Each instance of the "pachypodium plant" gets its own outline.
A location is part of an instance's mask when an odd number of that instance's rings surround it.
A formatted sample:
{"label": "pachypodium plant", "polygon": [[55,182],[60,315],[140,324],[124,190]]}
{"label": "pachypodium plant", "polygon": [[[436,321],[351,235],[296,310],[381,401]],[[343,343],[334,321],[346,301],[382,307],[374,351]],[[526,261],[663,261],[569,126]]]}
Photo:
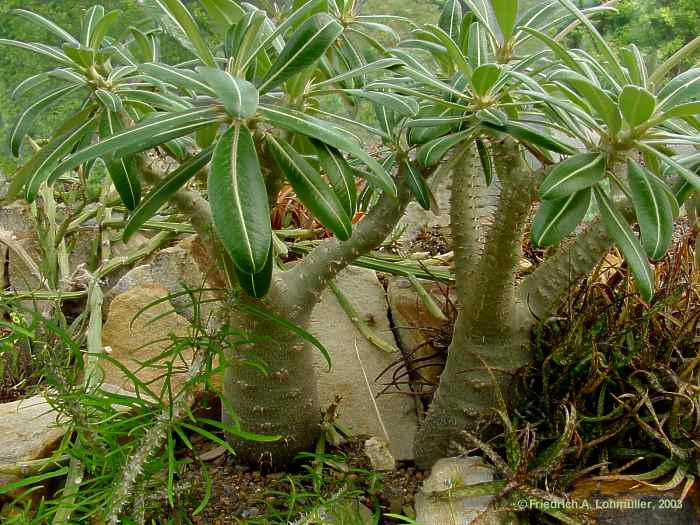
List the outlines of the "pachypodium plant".
{"label": "pachypodium plant", "polygon": [[[548,1],[519,14],[517,0],[482,2],[466,0],[466,12],[458,0],[447,0],[438,24],[420,27],[392,53],[407,64],[395,70],[399,77],[368,84],[365,88],[411,95],[421,102],[418,116],[408,122],[407,140],[424,170],[448,159],[453,164],[451,209],[459,312],[445,370],[416,444],[417,463],[424,468],[453,451],[461,429],[474,429],[481,419],[498,409],[498,391],[507,392],[516,371],[530,362],[528,336],[533,323],[551,316],[576,278],[587,274],[614,244],[622,253],[644,301],[653,302],[654,274],[649,261],[661,258],[668,249],[680,205],[700,187],[699,124],[700,68],[667,77],[698,45],[692,43],[651,73],[635,45],[615,53],[597,31],[589,18],[606,8],[596,7],[582,11],[569,0]],[[548,248],[567,242],[557,250],[548,250],[544,262],[524,279],[516,280],[525,233],[529,231],[533,245]],[[574,25],[583,25],[596,52],[566,48],[562,38]],[[590,209],[596,218],[584,221]],[[417,53],[425,53],[425,60],[416,59]],[[630,225],[639,226],[639,238]]]}
{"label": "pachypodium plant", "polygon": [[[373,32],[396,39],[395,31],[384,23],[393,18],[360,16],[356,2],[298,1],[273,17],[252,5],[225,0],[201,0],[216,30],[213,46],[202,35],[194,18],[180,0],[142,2],[160,29],[145,33],[134,30],[126,42],[114,42],[104,35],[118,16],[96,7],[85,13],[82,38],[78,41],[46,19],[24,11],[19,13],[43,25],[65,41],[61,48],[37,43],[1,41],[50,56],[59,67],[25,82],[20,90],[36,89],[43,78],[58,78],[68,84],[28,107],[13,132],[12,142],[16,154],[39,113],[64,94],[84,93],[82,109],[69,117],[14,176],[9,198],[36,199],[38,189],[76,171],[82,173],[101,158],[129,214],[122,233],[125,241],[170,204],[195,227],[207,255],[209,281],[250,306],[249,310],[230,309],[224,322],[257,336],[254,344],[238,345],[224,376],[224,421],[250,432],[282,436],[277,443],[263,446],[231,437],[240,462],[283,464],[313,444],[319,433],[321,415],[313,365],[312,339],[303,330],[324,287],[346,266],[381,243],[397,223],[411,197],[407,178],[393,174],[392,165],[401,163],[402,171],[420,179],[422,170],[392,149],[394,138],[352,117],[334,116],[322,100],[343,100],[352,111],[363,100],[390,106],[406,118],[418,112],[418,104],[408,96],[364,91],[368,77],[380,78],[402,62],[391,57],[367,60],[362,49],[381,47]],[[271,227],[271,209],[284,185],[291,185],[299,200],[332,235],[293,267],[285,268],[279,260],[280,243]],[[159,59],[157,34],[163,29],[195,55],[191,61],[173,66]],[[375,132],[387,142],[380,157],[369,156],[356,133]],[[358,205],[358,186],[363,184],[374,203],[357,225],[352,224]],[[206,192],[200,192],[189,183],[206,178]],[[239,366],[243,361],[259,366]]]}

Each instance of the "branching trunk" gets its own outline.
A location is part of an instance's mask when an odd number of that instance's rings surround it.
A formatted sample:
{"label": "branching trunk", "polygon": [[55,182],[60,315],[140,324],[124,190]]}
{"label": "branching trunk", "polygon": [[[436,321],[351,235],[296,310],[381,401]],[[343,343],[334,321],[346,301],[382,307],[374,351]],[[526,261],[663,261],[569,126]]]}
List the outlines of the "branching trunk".
{"label": "branching trunk", "polygon": [[[231,362],[225,369],[224,386],[224,397],[234,410],[243,430],[263,434],[282,435],[282,440],[272,444],[239,439],[232,435],[228,437],[237,453],[237,462],[253,465],[269,465],[280,467],[292,460],[297,453],[311,449],[320,429],[321,410],[313,365],[313,353],[318,351],[302,338],[276,323],[253,316],[233,312],[230,321],[231,330],[256,339],[249,344],[238,344],[230,354]],[[350,240],[341,242],[333,238],[325,241],[290,270],[276,273],[270,293],[263,299],[254,303],[304,329],[308,329],[310,315],[323,290],[334,277],[357,258],[379,245],[393,230],[410,199],[410,194],[404,185],[399,184],[399,198],[383,196],[362,221],[357,224]],[[262,362],[268,371],[265,375],[260,369],[239,362],[241,357]],[[231,418],[224,405],[224,421],[231,423]]]}
{"label": "branching trunk", "polygon": [[478,204],[483,201],[483,189],[474,179],[481,176],[473,154],[469,154],[464,165],[453,173],[452,222],[457,280],[462,281],[459,310],[446,366],[426,419],[417,436],[415,450],[418,467],[428,468],[438,459],[456,452],[453,442],[461,430],[474,426],[478,419],[497,407],[499,391],[506,398],[513,373],[530,361],[526,311],[516,298],[515,271],[520,258],[524,224],[530,210],[536,184],[536,175],[530,172],[522,160],[517,145],[509,141],[494,146],[494,158],[498,171],[501,190],[481,247],[474,233],[479,231],[479,225],[473,222],[482,220]]}

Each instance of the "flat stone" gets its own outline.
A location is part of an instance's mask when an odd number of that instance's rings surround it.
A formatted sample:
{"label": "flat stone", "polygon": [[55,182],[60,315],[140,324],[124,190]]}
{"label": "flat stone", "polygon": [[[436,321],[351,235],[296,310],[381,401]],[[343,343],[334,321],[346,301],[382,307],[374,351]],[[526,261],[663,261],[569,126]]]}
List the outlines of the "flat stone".
{"label": "flat stone", "polygon": [[[416,371],[427,384],[437,385],[441,373],[444,367],[444,345],[449,345],[449,340],[443,341],[441,335],[449,336],[446,330],[447,322],[434,316],[428,310],[407,278],[403,277],[393,277],[389,282],[387,293],[392,316],[399,343],[407,358],[417,363]],[[420,282],[446,316],[457,301],[453,289],[448,290],[447,298],[445,292],[445,286],[431,281]]]}
{"label": "flat stone", "polygon": [[340,501],[315,510],[294,523],[294,525],[315,525],[319,524],[328,525],[373,525],[372,511],[367,507],[358,501]]}
{"label": "flat stone", "polygon": [[[194,290],[195,296],[204,301],[212,299],[212,292],[199,293],[195,291],[208,287],[205,277],[194,258],[184,245],[177,245],[162,250],[149,259],[148,263],[135,267],[123,275],[119,280],[105,295],[104,310],[109,311],[111,302],[116,296],[133,288],[145,285],[157,285],[162,287],[172,294],[176,294],[182,292],[186,289]],[[170,303],[176,308],[177,312],[190,321],[194,319],[194,312],[189,294],[170,298]],[[207,325],[216,310],[216,303],[204,303],[201,307],[200,312],[203,324]]]}
{"label": "flat stone", "polygon": [[682,487],[669,491],[660,491],[631,480],[583,480],[576,483],[570,495],[572,499],[586,503],[598,525],[697,525],[700,521],[700,490],[693,488],[684,500],[680,501]]}
{"label": "flat stone", "polygon": [[[323,294],[312,315],[310,330],[330,352],[333,367],[330,371],[319,351],[315,355],[321,402],[323,407],[333,404],[336,396],[341,396],[339,424],[348,430],[352,435],[385,436],[372,399],[374,395],[382,421],[389,435],[390,451],[397,460],[413,459],[413,440],[418,424],[413,398],[392,391],[377,397],[391,378],[385,377],[376,379],[383,371],[402,358],[400,351],[390,354],[373,346],[355,327],[342,308],[331,290],[327,289]],[[335,282],[356,310],[367,318],[376,334],[395,345],[388,318],[388,306],[385,292],[374,271],[352,267],[339,274]],[[371,394],[363,377],[363,366],[370,384]]]}
{"label": "flat stone", "polygon": [[[0,449],[0,465],[8,465],[46,458],[51,454],[65,433],[65,428],[59,424],[58,413],[54,411],[43,396],[39,395],[9,403],[0,404],[0,441],[2,445]],[[16,481],[18,477],[0,474],[0,486]]]}
{"label": "flat stone", "polygon": [[[181,337],[187,336],[190,322],[175,312],[166,300],[141,312],[141,310],[166,296],[169,292],[161,286],[147,284],[127,291],[115,297],[112,302],[107,320],[103,327],[102,342],[109,352],[111,357],[120,363],[143,382],[159,397],[165,381],[161,376],[165,373],[161,368],[143,367],[141,363],[156,358],[170,347],[172,336]],[[193,350],[186,346],[178,357],[168,356],[156,362],[155,366],[172,362],[174,367],[171,382],[173,392],[178,392],[187,378],[187,369],[192,360]],[[136,392],[136,387],[126,374],[115,365],[106,360],[100,360],[100,365],[104,373],[104,382],[130,392]],[[143,397],[150,397],[145,392]]]}
{"label": "flat stone", "polygon": [[365,441],[364,446],[364,451],[369,460],[373,470],[381,472],[384,471],[392,471],[396,469],[396,462],[389,449],[389,444],[382,438],[373,437]]}
{"label": "flat stone", "polygon": [[447,490],[450,486],[465,487],[476,484],[493,481],[494,477],[493,471],[482,463],[480,459],[472,457],[454,457],[439,459],[433,467],[429,476],[424,482],[416,497],[415,505],[416,513],[416,521],[424,525],[471,525],[480,516],[479,525],[498,525],[503,523],[502,517],[495,511],[486,511],[495,496],[484,496],[454,497],[449,500],[435,498],[432,494]]}

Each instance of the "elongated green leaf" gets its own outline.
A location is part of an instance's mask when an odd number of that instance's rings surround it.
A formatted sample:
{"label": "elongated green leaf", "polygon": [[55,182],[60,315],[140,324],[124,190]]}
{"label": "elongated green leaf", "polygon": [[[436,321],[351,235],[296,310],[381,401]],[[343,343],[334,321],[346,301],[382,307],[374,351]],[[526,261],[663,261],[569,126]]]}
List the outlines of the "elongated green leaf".
{"label": "elongated green leaf", "polygon": [[10,134],[10,148],[14,156],[18,157],[22,142],[37,118],[52,104],[67,95],[74,92],[77,88],[76,86],[68,86],[51,92],[41,98],[29,106],[20,116]]}
{"label": "elongated green leaf", "polygon": [[44,72],[28,77],[17,85],[10,95],[12,99],[19,99],[33,89],[51,80],[50,72]]}
{"label": "elongated green leaf", "polygon": [[214,147],[210,146],[181,165],[165,178],[144,197],[131,215],[123,231],[123,238],[126,243],[139,229],[143,224],[154,216],[168,200],[194,176],[208,164],[211,159]]}
{"label": "elongated green leaf", "polygon": [[116,113],[120,113],[123,109],[122,101],[118,95],[109,91],[102,89],[97,89],[94,93],[97,98],[107,110]]}
{"label": "elongated green leaf", "polygon": [[660,115],[659,122],[674,118],[682,118],[700,115],[700,101],[696,101],[678,105]]}
{"label": "elongated green leaf", "polygon": [[220,37],[224,37],[230,26],[238,22],[246,13],[235,0],[200,0],[208,13],[209,19],[216,28]]}
{"label": "elongated green leaf", "polygon": [[66,43],[62,47],[63,51],[72,62],[80,68],[87,69],[93,67],[96,61],[96,52],[91,48],[80,45],[78,46]]}
{"label": "elongated green leaf", "polygon": [[673,227],[673,210],[667,194],[660,186],[662,183],[631,158],[627,162],[628,178],[633,202],[640,229],[641,241],[647,255],[653,260],[661,258],[665,254],[672,239]]}
{"label": "elongated green leaf", "polygon": [[186,45],[190,43],[196,54],[203,64],[212,67],[216,67],[216,62],[194,19],[183,3],[179,0],[148,0],[148,3],[156,5],[160,9],[161,19],[165,28],[171,32],[182,43]]}
{"label": "elongated green leaf", "polygon": [[532,126],[520,123],[510,122],[503,126],[499,126],[486,122],[482,122],[483,126],[509,134],[520,141],[527,142],[545,149],[551,151],[564,154],[573,154],[577,151],[573,147],[555,138],[543,131]]}
{"label": "elongated green leaf", "polygon": [[591,188],[587,188],[560,199],[543,201],[540,206],[533,222],[532,231],[533,242],[536,246],[545,247],[556,245],[573,232],[583,219],[588,211],[593,193]]}
{"label": "elongated green leaf", "polygon": [[36,54],[40,54],[67,66],[73,66],[73,62],[69,59],[63,51],[51,46],[40,43],[18,41],[0,38],[0,45],[6,45],[30,51]]}
{"label": "elongated green leaf", "polygon": [[627,85],[623,89],[619,96],[619,105],[623,116],[627,122],[632,128],[648,121],[653,114],[656,107],[656,99],[653,94],[643,88],[631,85]]}
{"label": "elongated green leaf", "polygon": [[[111,179],[121,198],[123,203],[129,210],[133,210],[139,203],[141,198],[141,185],[138,176],[138,170],[136,159],[132,156],[121,156],[105,155],[103,158]],[[108,111],[104,112],[103,117],[100,123],[100,133],[101,137],[108,137],[123,129],[123,127],[116,112]]]}
{"label": "elongated green leaf", "polygon": [[369,100],[392,111],[397,115],[407,117],[415,116],[419,110],[419,105],[414,99],[405,96],[388,93],[360,90],[361,89],[346,89],[344,92],[355,97]]}
{"label": "elongated green leaf", "polygon": [[221,120],[220,114],[212,108],[193,108],[182,112],[157,114],[147,120],[104,139],[81,150],[66,159],[57,169],[64,172],[73,169],[83,163],[105,155],[111,154],[116,156],[136,153],[164,143],[175,138],[186,135]]}
{"label": "elongated green leaf", "polygon": [[455,42],[459,42],[460,34],[460,29],[463,15],[462,14],[462,8],[459,0],[447,0],[444,4],[441,13],[438,24],[440,28],[444,30]]}
{"label": "elongated green leaf", "polygon": [[255,274],[250,274],[243,272],[237,267],[235,267],[236,276],[241,287],[249,296],[256,298],[262,298],[269,292],[274,264],[274,255],[271,242],[267,260],[263,269],[259,272]]}
{"label": "elongated green leaf", "polygon": [[468,140],[474,132],[474,127],[466,130],[440,137],[429,142],[420,147],[416,154],[416,158],[423,166],[428,167],[435,165],[441,160],[450,149],[463,141]]}
{"label": "elongated green leaf", "polygon": [[401,173],[409,188],[415,197],[417,202],[426,210],[429,210],[431,206],[430,191],[419,169],[406,160],[401,163],[400,169]]}
{"label": "elongated green leaf", "polygon": [[473,22],[469,29],[469,36],[467,48],[467,56],[472,67],[475,68],[489,62],[488,44],[487,42],[486,35],[481,29],[485,26],[480,22]]}
{"label": "elongated green leaf", "polygon": [[397,193],[395,184],[384,168],[368,154],[364,151],[363,146],[346,133],[342,133],[328,123],[295,110],[279,107],[275,107],[261,104],[259,108],[261,115],[272,124],[286,130],[301,134],[310,137],[353,155],[363,162],[372,170],[372,174],[368,174],[368,181],[395,197]]}
{"label": "elongated green leaf", "polygon": [[94,49],[99,48],[109,31],[120,17],[123,12],[120,10],[113,10],[104,15],[96,24],[90,38],[88,46]]}
{"label": "elongated green leaf", "polygon": [[53,182],[50,177],[54,168],[75,146],[96,128],[97,119],[94,117],[52,140],[48,145],[44,146],[35,156],[37,160],[32,166],[32,171],[27,178],[26,187],[26,197],[28,202],[32,202],[38,193],[42,183],[48,179],[49,183]]}
{"label": "elongated green leaf", "polygon": [[631,45],[620,50],[620,55],[630,74],[632,82],[639,87],[647,88],[648,84],[648,76],[645,62],[637,46],[631,43]]}
{"label": "elongated green leaf", "polygon": [[350,166],[340,153],[340,152],[326,144],[317,141],[313,141],[315,147],[318,153],[320,163],[322,167],[329,179],[332,187],[350,220],[355,214],[357,198],[357,188],[354,177],[354,172]]}
{"label": "elongated green leaf", "polygon": [[670,109],[674,106],[690,101],[700,96],[700,68],[694,68],[682,73],[670,81],[662,88],[657,92],[657,98],[659,101],[659,107],[664,110]]}
{"label": "elongated green leaf", "polygon": [[504,42],[508,42],[513,34],[518,12],[518,0],[492,0],[492,5],[495,16],[501,30]]}
{"label": "elongated green leaf", "polygon": [[425,34],[425,36],[429,36],[431,40],[436,40],[438,44],[445,48],[450,60],[465,77],[469,78],[472,72],[472,68],[467,59],[455,40],[446,32],[438,26],[430,24],[424,27],[424,33],[415,33],[418,35]]}
{"label": "elongated green leaf", "polygon": [[696,191],[700,191],[700,176],[696,173],[677,161],[644,143],[636,143],[639,148],[657,158],[671,170],[675,172],[685,179],[688,183],[692,185]]}
{"label": "elongated green leaf", "polygon": [[648,302],[652,299],[654,288],[654,276],[646,255],[642,247],[625,219],[599,186],[595,186],[594,190],[597,203],[606,229],[622,253],[635,278],[637,286],[644,300]]}
{"label": "elongated green leaf", "polygon": [[540,196],[546,200],[558,200],[578,191],[592,186],[605,177],[606,160],[604,154],[594,153],[584,153],[572,157],[556,165],[545,178],[540,189]]}
{"label": "elongated green leaf", "polygon": [[259,98],[257,89],[253,84],[243,79],[236,77],[225,71],[214,68],[200,67],[198,72],[217,94],[224,106],[226,110],[231,116],[239,118],[250,118],[256,114]]}
{"label": "elongated green leaf", "polygon": [[472,75],[471,82],[472,88],[476,94],[482,96],[486,94],[493,86],[497,82],[501,75],[501,67],[496,64],[485,64],[475,69]]}
{"label": "elongated green leaf", "polygon": [[178,68],[159,63],[147,63],[139,66],[139,70],[164,82],[173,84],[184,89],[215,95],[216,93],[201,77],[194,72],[186,69]]}
{"label": "elongated green leaf", "polygon": [[81,45],[85,47],[90,47],[89,45],[92,34],[100,20],[104,17],[105,11],[103,6],[99,5],[94,5],[86,11],[82,21],[81,34]]}
{"label": "elongated green leaf", "polygon": [[477,150],[487,186],[490,186],[493,180],[494,174],[494,169],[492,159],[487,147],[481,139],[477,138],[475,141],[477,148]]}
{"label": "elongated green leaf", "polygon": [[12,13],[36,23],[40,25],[55,35],[69,43],[78,44],[79,42],[72,35],[55,23],[39,14],[23,9],[14,9]]}
{"label": "elongated green leaf", "polygon": [[270,212],[265,184],[261,171],[253,138],[247,128],[240,123],[236,123],[221,136],[214,150],[208,180],[208,193],[215,225],[220,239],[238,269],[244,273],[255,274],[263,270],[268,257],[271,240]]}
{"label": "elongated green leaf", "polygon": [[322,16],[317,15],[303,23],[292,35],[277,59],[273,64],[267,74],[260,82],[259,91],[263,93],[279,85],[297,73],[315,63],[328,49],[343,32],[343,27],[335,20],[326,15]]}
{"label": "elongated green leaf", "polygon": [[340,83],[344,81],[376,71],[393,68],[402,64],[401,60],[394,58],[383,58],[375,61],[341,73],[321,82],[314,84],[313,89],[317,90],[324,87]]}
{"label": "elongated green leaf", "polygon": [[619,82],[629,81],[628,76],[612,50],[604,38],[600,34],[596,28],[586,15],[570,0],[559,0],[559,2],[577,18],[586,28],[596,43],[599,49],[608,61],[611,71]]}
{"label": "elongated green leaf", "polygon": [[301,201],[323,225],[333,232],[342,241],[349,239],[352,233],[352,225],[338,198],[331,188],[325,183],[318,172],[298,153],[293,149],[291,145],[282,139],[268,136],[267,144],[278,166],[292,186]]}
{"label": "elongated green leaf", "polygon": [[620,131],[622,123],[622,119],[617,106],[610,96],[604,91],[582,75],[571,72],[561,72],[552,77],[564,81],[580,92],[598,115],[606,124],[611,134],[614,135]]}
{"label": "elongated green leaf", "polygon": [[126,84],[127,87],[119,87],[116,92],[123,100],[126,105],[131,101],[136,101],[145,103],[155,108],[173,112],[183,111],[192,107],[180,97],[170,94],[163,94],[151,91],[147,91],[142,89],[132,89],[128,88],[129,84]]}

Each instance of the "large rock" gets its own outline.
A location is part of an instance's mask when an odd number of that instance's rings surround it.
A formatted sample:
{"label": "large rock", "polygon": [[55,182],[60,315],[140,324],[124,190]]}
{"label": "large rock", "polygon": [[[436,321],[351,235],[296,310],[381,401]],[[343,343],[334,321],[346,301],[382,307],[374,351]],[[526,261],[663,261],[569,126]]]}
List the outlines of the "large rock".
{"label": "large rock", "polygon": [[[421,384],[423,378],[428,384],[437,385],[444,364],[444,358],[450,337],[447,321],[438,318],[430,313],[407,278],[403,277],[395,277],[390,280],[387,291],[390,308],[400,346],[409,360],[416,363],[414,368]],[[430,281],[422,281],[421,284],[447,315],[457,300],[451,288],[445,296],[445,285]]]}
{"label": "large rock", "polygon": [[[373,346],[355,327],[342,308],[331,290],[326,290],[313,312],[310,330],[330,352],[333,368],[329,371],[320,353],[316,353],[316,364],[319,380],[319,389],[322,406],[330,406],[337,396],[341,396],[339,424],[355,435],[385,436],[372,400],[374,395],[383,422],[389,435],[390,451],[397,460],[412,459],[413,438],[417,428],[417,418],[413,398],[393,392],[376,397],[388,381],[387,377],[376,380],[383,371],[402,358],[400,352],[389,354]],[[337,285],[357,311],[368,318],[377,334],[394,344],[393,336],[388,319],[388,307],[385,292],[374,271],[358,268],[349,268],[341,273],[336,280]],[[363,366],[371,385],[371,393],[367,388],[363,374]],[[354,345],[359,351],[359,359]]]}
{"label": "large rock", "polygon": [[[0,466],[8,466],[48,457],[53,451],[64,434],[66,429],[59,424],[57,412],[54,411],[43,396],[38,395],[26,399],[9,403],[0,404],[0,440],[2,444],[0,448]],[[16,481],[17,477],[0,474],[0,486]]]}
{"label": "large rock", "polygon": [[[147,263],[136,267],[127,272],[105,295],[105,311],[109,311],[112,300],[118,295],[131,289],[146,285],[157,285],[167,290],[169,294],[177,294],[187,289],[193,290],[198,300],[208,301],[213,298],[212,292],[195,292],[208,287],[205,277],[194,258],[188,249],[190,245],[186,240],[175,246],[163,249],[149,259]],[[192,322],[194,313],[189,295],[180,295],[169,300],[179,313]],[[216,310],[217,303],[206,302],[200,307],[201,323],[208,326]]]}
{"label": "large rock", "polygon": [[[157,358],[171,347],[172,337],[186,337],[190,325],[189,321],[175,312],[167,301],[161,302],[142,311],[146,307],[166,296],[168,292],[164,287],[146,284],[129,290],[113,299],[107,320],[103,327],[102,342],[112,358],[120,363],[149,387],[158,397],[165,382],[161,365],[172,362],[174,367],[171,382],[173,391],[178,392],[187,378],[187,369],[192,360],[193,349],[185,345],[178,356],[168,355],[155,362],[155,366],[143,367],[141,363]],[[137,390],[131,379],[114,364],[106,360],[101,360],[100,365],[104,373],[104,382],[132,392]]]}
{"label": "large rock", "polygon": [[[469,525],[476,522],[482,525],[498,525],[504,523],[503,516],[495,511],[487,510],[495,496],[473,496],[463,497],[455,496],[449,499],[436,498],[434,493],[441,493],[451,487],[467,487],[471,485],[493,481],[494,477],[493,471],[477,458],[471,457],[441,458],[433,467],[429,477],[425,480],[421,489],[416,496],[416,521],[422,525]],[[477,517],[481,517],[479,521],[475,522]]]}
{"label": "large rock", "polygon": [[645,486],[635,481],[621,480],[614,481],[602,480],[584,480],[576,483],[570,496],[581,504],[585,502],[587,511],[593,514],[598,525],[697,525],[700,521],[700,489],[691,490],[684,500],[680,500],[682,488],[671,491],[660,492],[652,487]]}

